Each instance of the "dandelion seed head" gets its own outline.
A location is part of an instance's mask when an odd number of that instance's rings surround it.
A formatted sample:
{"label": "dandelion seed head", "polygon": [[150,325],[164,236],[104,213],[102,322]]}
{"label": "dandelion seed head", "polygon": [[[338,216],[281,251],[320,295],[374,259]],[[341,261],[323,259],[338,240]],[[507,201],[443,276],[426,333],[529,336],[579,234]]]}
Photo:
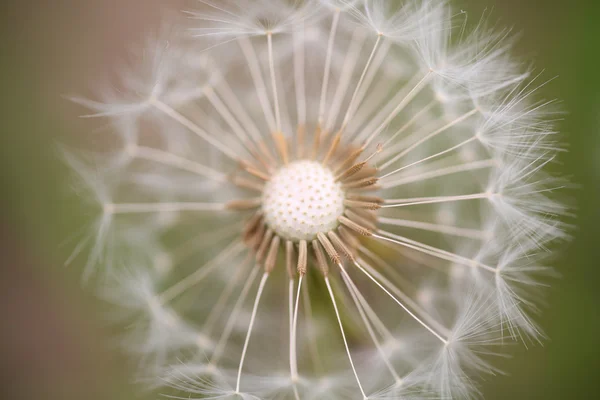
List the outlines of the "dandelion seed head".
{"label": "dandelion seed head", "polygon": [[479,396],[476,379],[482,373],[495,373],[492,355],[504,351],[503,343],[513,339],[536,341],[544,336],[534,319],[548,270],[546,254],[554,241],[568,238],[562,218],[570,213],[559,193],[569,183],[547,171],[562,149],[553,122],[556,115],[552,102],[535,100],[542,81],[511,55],[510,31],[490,27],[487,15],[473,30],[465,26],[465,13],[454,14],[446,1],[318,0],[198,0],[197,6],[134,50],[134,63],[118,68],[118,83],[103,86],[96,99],[76,99],[94,116],[109,120],[117,140],[107,140],[111,148],[87,158],[64,152],[80,181],[86,184],[96,213],[72,257],[88,253],[86,277],[95,270],[101,277],[101,294],[119,310],[113,318],[128,324],[122,346],[140,360],[141,380],[180,398],[315,399],[467,399]]}

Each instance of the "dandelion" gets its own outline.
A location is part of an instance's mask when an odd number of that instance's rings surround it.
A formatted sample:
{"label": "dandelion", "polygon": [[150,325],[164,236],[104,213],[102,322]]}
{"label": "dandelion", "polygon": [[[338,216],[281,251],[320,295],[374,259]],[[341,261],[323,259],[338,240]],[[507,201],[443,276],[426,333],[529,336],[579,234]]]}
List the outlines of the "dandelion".
{"label": "dandelion", "polygon": [[453,15],[445,1],[419,0],[405,2],[322,0],[284,1],[199,0],[196,9],[167,25],[137,53],[140,64],[121,68],[118,82],[105,86],[96,101],[77,99],[96,116],[111,120],[110,151],[87,157],[67,156],[101,210],[76,253],[91,249],[87,272],[105,266],[100,293],[122,311],[116,315],[132,324],[122,345],[139,358],[142,385],[186,398],[303,399],[405,399],[477,397],[477,376],[496,372],[492,359],[510,339],[539,340],[544,335],[533,319],[547,245],[565,236],[560,217],[568,211],[552,193],[565,183],[544,171],[560,149],[553,127],[552,102],[536,101],[537,79],[510,56],[510,32],[489,29],[484,21],[470,32],[465,28],[465,13]]}

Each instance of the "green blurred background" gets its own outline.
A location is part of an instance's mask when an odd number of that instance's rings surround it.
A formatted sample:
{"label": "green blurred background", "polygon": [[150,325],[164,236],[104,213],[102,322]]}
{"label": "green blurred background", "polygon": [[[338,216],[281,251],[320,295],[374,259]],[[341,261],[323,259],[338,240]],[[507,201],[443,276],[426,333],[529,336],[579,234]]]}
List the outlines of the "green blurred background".
{"label": "green blurred background", "polygon": [[[92,293],[81,287],[79,265],[63,266],[74,244],[67,241],[83,224],[86,210],[69,192],[70,184],[55,147],[58,142],[74,143],[90,126],[76,116],[81,111],[60,96],[72,93],[87,94],[94,84],[144,28],[157,23],[164,0],[5,0],[0,7],[0,80],[1,84],[0,203],[0,393],[1,399],[99,400],[133,399],[124,360],[112,348],[114,342]],[[512,26],[523,35],[517,50],[524,59],[534,61],[537,69],[545,69],[544,78],[559,77],[541,90],[544,97],[560,99],[567,114],[560,128],[571,150],[561,158],[561,167],[581,188],[573,192],[578,210],[574,242],[561,247],[555,266],[562,276],[549,291],[549,303],[541,321],[551,340],[528,349],[515,348],[515,357],[499,362],[508,375],[485,379],[483,389],[486,399],[596,399],[600,392],[600,254],[593,252],[599,248],[600,225],[600,2],[591,0],[457,0],[453,4],[466,11],[474,24],[487,8],[500,26]],[[171,0],[175,7],[184,0]]]}

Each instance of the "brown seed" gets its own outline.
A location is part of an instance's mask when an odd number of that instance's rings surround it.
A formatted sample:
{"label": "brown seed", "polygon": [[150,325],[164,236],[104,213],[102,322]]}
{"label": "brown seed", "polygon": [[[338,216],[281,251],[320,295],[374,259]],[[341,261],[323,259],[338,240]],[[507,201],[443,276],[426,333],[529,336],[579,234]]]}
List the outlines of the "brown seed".
{"label": "brown seed", "polygon": [[312,246],[315,256],[317,264],[319,268],[325,277],[329,276],[327,275],[329,270],[326,258],[320,245],[318,241],[317,240],[313,240],[312,242]]}
{"label": "brown seed", "polygon": [[331,259],[335,264],[339,264],[341,260],[340,256],[332,244],[328,239],[326,235],[321,232],[317,233],[317,237],[319,241]]}
{"label": "brown seed", "polygon": [[354,260],[354,257],[349,247],[343,241],[334,231],[330,231],[327,235],[331,241],[331,242],[336,248],[340,250],[343,255],[350,260]]}
{"label": "brown seed", "polygon": [[266,254],[266,251],[273,235],[273,231],[269,228],[265,233],[261,241],[256,254],[256,258],[257,262],[261,263],[263,261]]}
{"label": "brown seed", "polygon": [[307,241],[302,239],[299,243],[299,254],[297,267],[298,273],[302,276],[306,275],[307,269],[307,257],[308,253],[307,248]]}
{"label": "brown seed", "polygon": [[265,272],[268,273],[272,272],[275,266],[277,259],[277,255],[279,250],[280,240],[279,236],[276,235],[272,238],[266,258],[264,266],[265,268]]}
{"label": "brown seed", "polygon": [[370,230],[343,216],[342,216],[338,218],[338,219],[341,223],[349,228],[354,231],[364,236],[372,236],[373,232]]}
{"label": "brown seed", "polygon": [[232,210],[241,211],[248,210],[260,207],[262,200],[261,198],[253,198],[251,199],[235,200],[231,201],[226,204],[226,208]]}

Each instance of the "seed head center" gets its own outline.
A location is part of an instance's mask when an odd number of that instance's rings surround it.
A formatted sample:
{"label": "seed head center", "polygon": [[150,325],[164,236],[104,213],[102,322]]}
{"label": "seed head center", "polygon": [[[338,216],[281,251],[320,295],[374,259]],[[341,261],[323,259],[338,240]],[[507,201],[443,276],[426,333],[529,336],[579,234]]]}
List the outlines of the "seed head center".
{"label": "seed head center", "polygon": [[294,241],[307,240],[313,240],[319,232],[325,233],[338,227],[338,218],[344,213],[344,191],[331,170],[319,162],[308,160],[299,160],[282,167],[276,172],[265,186],[263,196],[262,207],[266,223],[275,233],[283,238]]}

